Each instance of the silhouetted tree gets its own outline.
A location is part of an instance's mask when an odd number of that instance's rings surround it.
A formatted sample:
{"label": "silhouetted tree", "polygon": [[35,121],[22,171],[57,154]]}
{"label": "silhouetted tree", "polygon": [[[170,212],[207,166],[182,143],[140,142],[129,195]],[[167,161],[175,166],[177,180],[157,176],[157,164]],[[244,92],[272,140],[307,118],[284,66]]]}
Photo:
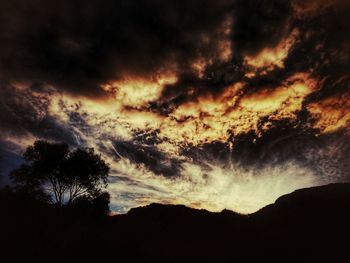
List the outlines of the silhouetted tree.
{"label": "silhouetted tree", "polygon": [[36,141],[33,145],[28,147],[24,153],[24,158],[28,163],[13,171],[10,176],[18,189],[27,189],[31,192],[41,192],[46,193],[50,196],[53,203],[60,205],[66,203],[70,204],[78,198],[83,196],[94,199],[100,196],[103,188],[107,188],[107,180],[109,169],[108,165],[101,159],[100,155],[96,154],[92,148],[82,149],[78,149],[70,151],[68,145],[64,143],[51,143],[43,141]]}

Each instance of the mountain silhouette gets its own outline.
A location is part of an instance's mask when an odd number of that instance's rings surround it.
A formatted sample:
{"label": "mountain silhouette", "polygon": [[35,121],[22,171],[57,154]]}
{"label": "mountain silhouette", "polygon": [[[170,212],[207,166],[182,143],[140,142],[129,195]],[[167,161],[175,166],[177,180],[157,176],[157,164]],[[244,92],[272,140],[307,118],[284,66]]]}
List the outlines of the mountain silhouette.
{"label": "mountain silhouette", "polygon": [[105,261],[114,262],[347,262],[349,257],[348,247],[350,235],[350,182],[302,189],[278,198],[274,204],[269,205],[250,215],[243,215],[227,210],[217,213],[189,208],[182,205],[173,205],[151,204],[147,206],[131,209],[127,214],[113,216],[103,219],[90,218],[85,214],[49,207],[2,192],[0,196],[0,204],[3,232],[1,236],[2,258],[9,257],[12,262],[22,262],[22,260],[34,260],[38,262],[86,262],[101,262]]}

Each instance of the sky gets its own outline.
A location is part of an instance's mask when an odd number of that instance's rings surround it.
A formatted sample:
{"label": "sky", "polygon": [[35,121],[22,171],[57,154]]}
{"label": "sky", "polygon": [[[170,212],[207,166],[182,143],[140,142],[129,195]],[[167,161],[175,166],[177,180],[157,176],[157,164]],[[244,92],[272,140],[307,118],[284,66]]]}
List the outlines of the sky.
{"label": "sky", "polygon": [[274,201],[280,196],[300,188],[350,180],[350,100],[349,75],[350,22],[348,1],[336,0],[128,0],[111,1],[77,0],[73,1],[21,0],[0,0],[0,187],[10,183],[8,173],[23,162],[21,155],[26,147],[38,139],[66,143],[73,148],[93,147],[111,166],[108,190],[111,195],[111,209],[117,213],[125,213],[131,208],[151,203],[184,204],[191,207],[219,211],[229,209],[242,213],[251,213]]}

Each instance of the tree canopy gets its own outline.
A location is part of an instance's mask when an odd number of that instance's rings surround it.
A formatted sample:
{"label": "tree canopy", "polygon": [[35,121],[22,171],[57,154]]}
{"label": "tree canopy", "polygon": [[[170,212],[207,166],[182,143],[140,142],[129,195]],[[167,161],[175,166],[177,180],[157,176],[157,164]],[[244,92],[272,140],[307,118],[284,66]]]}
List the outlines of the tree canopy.
{"label": "tree canopy", "polygon": [[51,143],[39,140],[25,150],[23,157],[28,162],[17,169],[13,171],[10,175],[17,188],[26,188],[28,191],[45,193],[51,202],[58,205],[69,204],[79,199],[83,198],[94,199],[102,195],[102,189],[107,187],[107,179],[109,171],[109,167],[101,157],[100,155],[96,154],[93,148],[89,148],[70,150],[67,144],[63,143]]}

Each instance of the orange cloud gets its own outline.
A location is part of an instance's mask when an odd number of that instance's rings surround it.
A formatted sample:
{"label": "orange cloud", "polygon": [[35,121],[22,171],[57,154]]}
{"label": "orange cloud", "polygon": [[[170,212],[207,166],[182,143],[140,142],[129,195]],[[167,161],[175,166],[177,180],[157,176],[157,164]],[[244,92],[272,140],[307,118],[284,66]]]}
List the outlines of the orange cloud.
{"label": "orange cloud", "polygon": [[179,144],[192,144],[196,145],[216,141],[227,141],[232,134],[239,134],[248,132],[252,130],[259,134],[258,123],[262,117],[267,117],[271,120],[288,118],[292,119],[296,117],[296,112],[302,109],[303,102],[305,97],[315,91],[318,82],[305,73],[299,73],[286,80],[282,86],[271,89],[263,89],[249,95],[244,95],[245,83],[237,83],[228,87],[220,96],[216,97],[208,95],[200,97],[194,102],[189,102],[179,106],[175,111],[162,121],[160,129],[160,135],[173,141]]}
{"label": "orange cloud", "polygon": [[314,127],[318,129],[323,133],[329,133],[334,132],[341,129],[344,129],[350,132],[350,97],[346,95],[339,95],[339,96],[327,98],[321,101],[308,105],[308,110],[316,121]]}
{"label": "orange cloud", "polygon": [[293,113],[296,111],[301,110],[303,99],[308,95],[315,90],[316,86],[316,81],[304,73],[299,73],[288,79],[283,86],[278,87],[273,89],[262,89],[262,90],[247,96],[244,96],[240,102],[240,106],[252,112],[258,112],[264,115],[273,114],[275,111],[278,118],[287,118],[293,117]]}
{"label": "orange cloud", "polygon": [[348,1],[344,0],[316,0],[318,1],[312,0],[294,0],[291,2],[292,6],[296,13],[296,15],[302,17],[307,16],[311,16],[322,12],[329,8],[334,7],[342,7],[349,6],[349,5]]}
{"label": "orange cloud", "polygon": [[140,77],[126,77],[120,80],[111,82],[102,86],[103,89],[111,93],[115,96],[116,101],[124,106],[127,106],[136,108],[147,105],[150,102],[154,101],[159,98],[162,92],[165,85],[175,83],[177,79],[176,75],[172,74],[168,74],[164,75],[158,75],[154,77],[149,79]]}
{"label": "orange cloud", "polygon": [[288,55],[290,49],[294,44],[298,36],[299,32],[295,29],[289,36],[281,40],[279,44],[276,47],[263,49],[261,52],[254,56],[247,56],[243,59],[246,65],[252,69],[248,72],[246,76],[249,77],[254,76],[255,71],[263,70],[262,74],[263,73],[271,70],[277,67],[282,69],[284,66],[284,61]]}

